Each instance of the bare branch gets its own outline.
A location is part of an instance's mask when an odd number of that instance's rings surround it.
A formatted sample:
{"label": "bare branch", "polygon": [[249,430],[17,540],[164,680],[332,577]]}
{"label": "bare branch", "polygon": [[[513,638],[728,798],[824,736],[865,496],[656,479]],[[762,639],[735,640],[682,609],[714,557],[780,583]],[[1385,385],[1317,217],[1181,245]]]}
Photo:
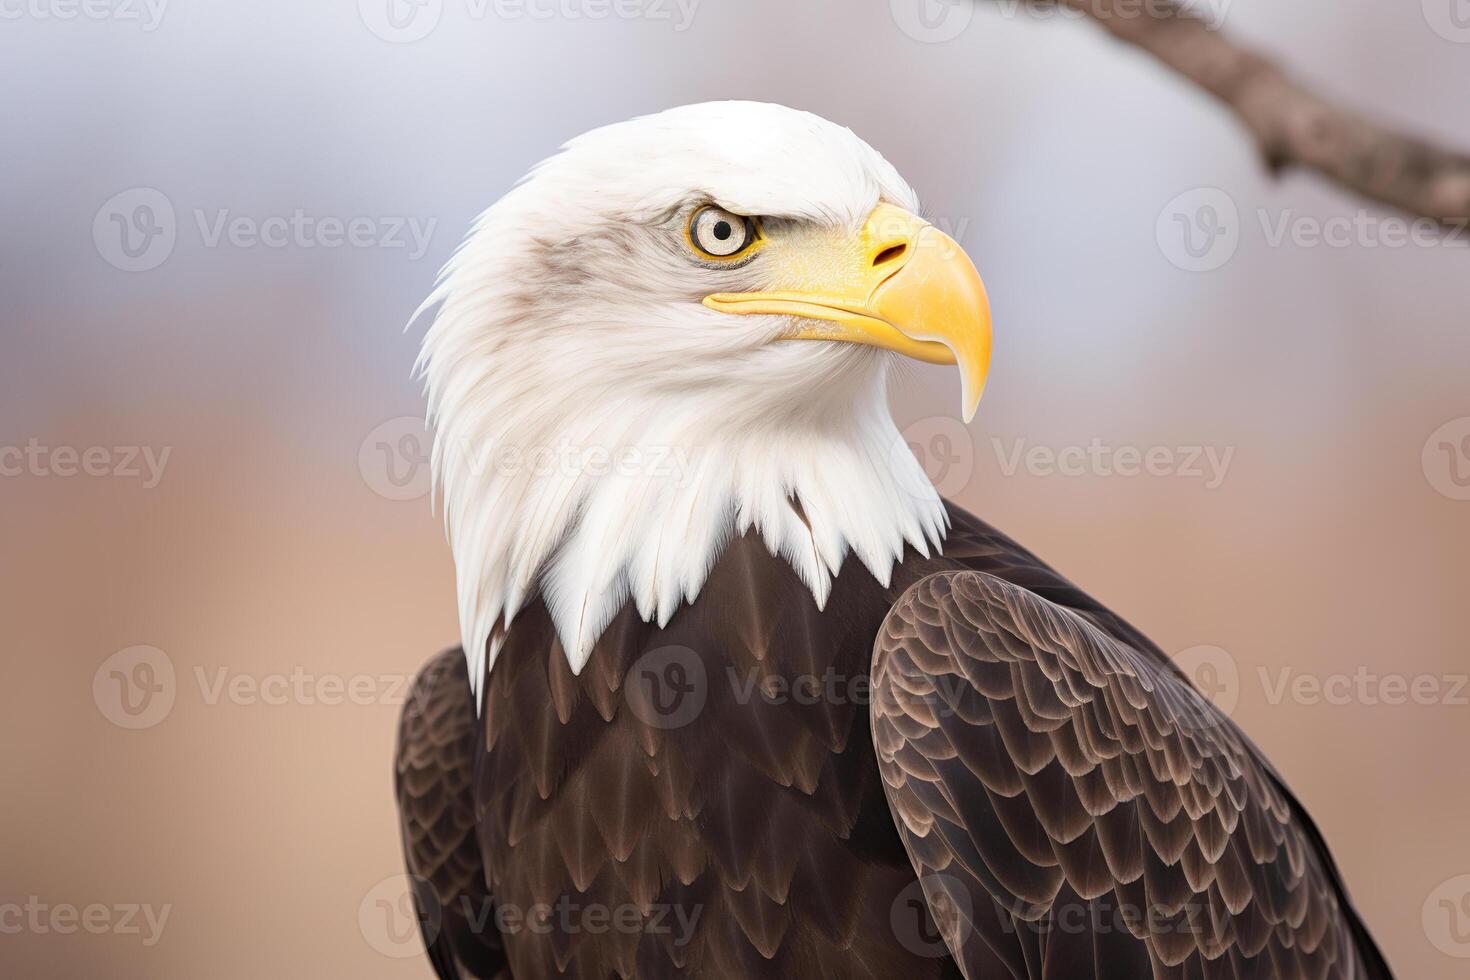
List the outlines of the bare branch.
{"label": "bare branch", "polygon": [[[1423,140],[1394,131],[1337,106],[1295,82],[1265,57],[1238,45],[1173,0],[1057,0],[1094,20],[1113,36],[1144,51],[1225,103],[1250,130],[1273,172],[1295,166],[1313,170],[1366,197],[1462,230],[1470,219],[1470,156],[1437,147]],[[1026,0],[1036,6],[1049,6],[1049,0]]]}

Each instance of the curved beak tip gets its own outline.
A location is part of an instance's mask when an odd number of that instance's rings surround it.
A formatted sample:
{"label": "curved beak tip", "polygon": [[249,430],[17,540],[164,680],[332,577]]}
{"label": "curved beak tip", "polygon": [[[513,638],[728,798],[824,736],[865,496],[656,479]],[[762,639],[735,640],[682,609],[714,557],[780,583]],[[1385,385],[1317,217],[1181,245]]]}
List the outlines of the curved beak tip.
{"label": "curved beak tip", "polygon": [[[860,235],[869,267],[859,271],[854,282],[828,291],[793,290],[710,295],[703,304],[720,312],[781,314],[806,322],[783,339],[843,341],[880,347],[925,362],[958,366],[962,381],[961,415],[966,423],[972,421],[985,386],[991,355],[991,313],[985,286],[971,260],[956,240],[918,217],[886,203],[877,206]],[[894,265],[878,259],[896,250],[900,256]]]}
{"label": "curved beak tip", "polygon": [[965,424],[972,422],[977,412],[979,402],[983,393],[983,389],[972,393],[968,391],[962,392],[962,419]]}

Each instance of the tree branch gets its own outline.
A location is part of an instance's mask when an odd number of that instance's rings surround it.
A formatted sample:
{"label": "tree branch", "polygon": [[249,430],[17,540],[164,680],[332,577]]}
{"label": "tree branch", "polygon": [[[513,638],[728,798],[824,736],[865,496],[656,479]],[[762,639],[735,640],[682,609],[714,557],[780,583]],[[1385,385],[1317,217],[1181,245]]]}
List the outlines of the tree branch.
{"label": "tree branch", "polygon": [[[1293,166],[1314,170],[1358,194],[1461,230],[1470,222],[1470,157],[1392,130],[1339,107],[1297,83],[1266,58],[1238,45],[1173,0],[1054,0],[1093,19],[1116,38],[1146,52],[1227,105],[1251,132],[1273,173]],[[1037,7],[1053,5],[1053,0],[1025,0]]]}

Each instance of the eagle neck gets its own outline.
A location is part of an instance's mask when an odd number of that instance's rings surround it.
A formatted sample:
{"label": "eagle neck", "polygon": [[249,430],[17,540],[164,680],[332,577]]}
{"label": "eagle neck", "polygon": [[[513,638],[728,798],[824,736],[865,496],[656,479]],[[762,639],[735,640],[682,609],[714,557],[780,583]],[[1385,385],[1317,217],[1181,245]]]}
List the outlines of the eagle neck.
{"label": "eagle neck", "polygon": [[696,602],[713,567],[730,541],[753,531],[772,554],[788,562],[822,608],[849,552],[884,586],[908,546],[925,555],[942,544],[948,520],[943,503],[897,429],[880,387],[834,412],[807,399],[801,411],[712,413],[702,404],[639,405],[560,427],[538,441],[501,440],[518,450],[504,454],[478,488],[482,506],[449,525],[456,558],[465,649],[477,693],[519,611],[534,597],[543,599],[572,671],[580,673],[607,624],[630,602],[643,620],[664,626],[682,605]]}

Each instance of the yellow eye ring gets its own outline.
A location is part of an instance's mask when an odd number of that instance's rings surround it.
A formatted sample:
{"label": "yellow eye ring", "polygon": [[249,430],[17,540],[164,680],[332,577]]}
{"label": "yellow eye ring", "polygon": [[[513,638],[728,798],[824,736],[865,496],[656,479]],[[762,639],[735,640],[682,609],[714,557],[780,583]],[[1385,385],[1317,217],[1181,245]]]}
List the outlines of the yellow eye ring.
{"label": "yellow eye ring", "polygon": [[755,219],[730,212],[715,205],[706,205],[695,210],[686,226],[685,235],[688,244],[699,257],[708,261],[722,262],[744,258],[761,240],[759,224]]}

